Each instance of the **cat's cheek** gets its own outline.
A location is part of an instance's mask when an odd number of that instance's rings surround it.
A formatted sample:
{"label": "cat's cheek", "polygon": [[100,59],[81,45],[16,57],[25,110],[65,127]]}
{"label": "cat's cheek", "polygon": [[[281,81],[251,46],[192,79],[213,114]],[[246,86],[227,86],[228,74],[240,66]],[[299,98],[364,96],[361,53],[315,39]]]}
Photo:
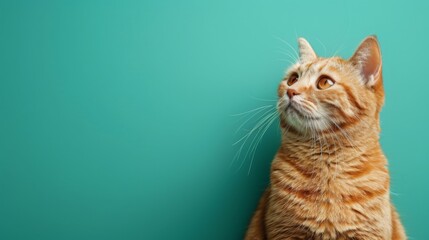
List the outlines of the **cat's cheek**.
{"label": "cat's cheek", "polygon": [[280,98],[284,96],[286,92],[287,88],[286,82],[284,81],[280,83],[278,89],[278,97]]}

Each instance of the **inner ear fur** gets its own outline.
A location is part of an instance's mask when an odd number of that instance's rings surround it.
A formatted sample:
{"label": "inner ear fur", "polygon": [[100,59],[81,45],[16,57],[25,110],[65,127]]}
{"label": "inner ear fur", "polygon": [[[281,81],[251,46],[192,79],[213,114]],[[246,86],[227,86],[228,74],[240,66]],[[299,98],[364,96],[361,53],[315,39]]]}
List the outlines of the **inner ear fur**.
{"label": "inner ear fur", "polygon": [[353,55],[349,60],[354,65],[360,70],[365,85],[373,86],[378,80],[381,76],[382,64],[382,60],[380,48],[378,41],[376,36],[372,35],[364,39],[357,49]]}
{"label": "inner ear fur", "polygon": [[303,62],[306,62],[311,61],[317,59],[317,56],[315,52],[307,40],[301,37],[302,38],[298,38],[298,43],[300,56],[300,60]]}

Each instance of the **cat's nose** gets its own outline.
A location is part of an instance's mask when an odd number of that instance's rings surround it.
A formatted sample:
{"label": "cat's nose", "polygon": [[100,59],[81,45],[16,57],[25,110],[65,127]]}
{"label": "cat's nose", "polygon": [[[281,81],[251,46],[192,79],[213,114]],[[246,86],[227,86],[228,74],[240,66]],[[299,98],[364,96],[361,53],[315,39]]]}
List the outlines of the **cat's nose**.
{"label": "cat's nose", "polygon": [[301,94],[296,91],[297,90],[292,89],[288,89],[287,92],[288,97],[291,99],[293,96]]}

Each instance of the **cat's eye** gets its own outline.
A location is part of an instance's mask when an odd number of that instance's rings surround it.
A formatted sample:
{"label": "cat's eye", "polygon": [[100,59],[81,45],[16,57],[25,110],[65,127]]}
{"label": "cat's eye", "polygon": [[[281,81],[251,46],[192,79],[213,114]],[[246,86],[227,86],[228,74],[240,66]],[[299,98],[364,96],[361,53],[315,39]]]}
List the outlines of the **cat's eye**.
{"label": "cat's eye", "polygon": [[293,73],[289,78],[287,81],[287,85],[290,86],[297,82],[299,77],[298,78],[298,74],[297,73]]}
{"label": "cat's eye", "polygon": [[327,76],[322,76],[318,79],[317,84],[317,88],[321,90],[327,89],[328,88],[334,85],[335,83],[336,82]]}

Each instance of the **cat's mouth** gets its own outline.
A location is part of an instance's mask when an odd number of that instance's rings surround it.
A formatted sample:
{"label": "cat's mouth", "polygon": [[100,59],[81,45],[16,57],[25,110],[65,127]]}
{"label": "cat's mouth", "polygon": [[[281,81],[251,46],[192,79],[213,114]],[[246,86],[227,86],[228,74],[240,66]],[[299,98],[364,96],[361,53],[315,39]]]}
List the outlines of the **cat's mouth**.
{"label": "cat's mouth", "polygon": [[285,110],[287,113],[291,113],[296,115],[297,116],[302,120],[306,121],[311,120],[318,120],[322,119],[320,117],[316,117],[308,114],[309,113],[304,113],[303,110],[301,110],[297,107],[293,105],[295,104],[289,103]]}

